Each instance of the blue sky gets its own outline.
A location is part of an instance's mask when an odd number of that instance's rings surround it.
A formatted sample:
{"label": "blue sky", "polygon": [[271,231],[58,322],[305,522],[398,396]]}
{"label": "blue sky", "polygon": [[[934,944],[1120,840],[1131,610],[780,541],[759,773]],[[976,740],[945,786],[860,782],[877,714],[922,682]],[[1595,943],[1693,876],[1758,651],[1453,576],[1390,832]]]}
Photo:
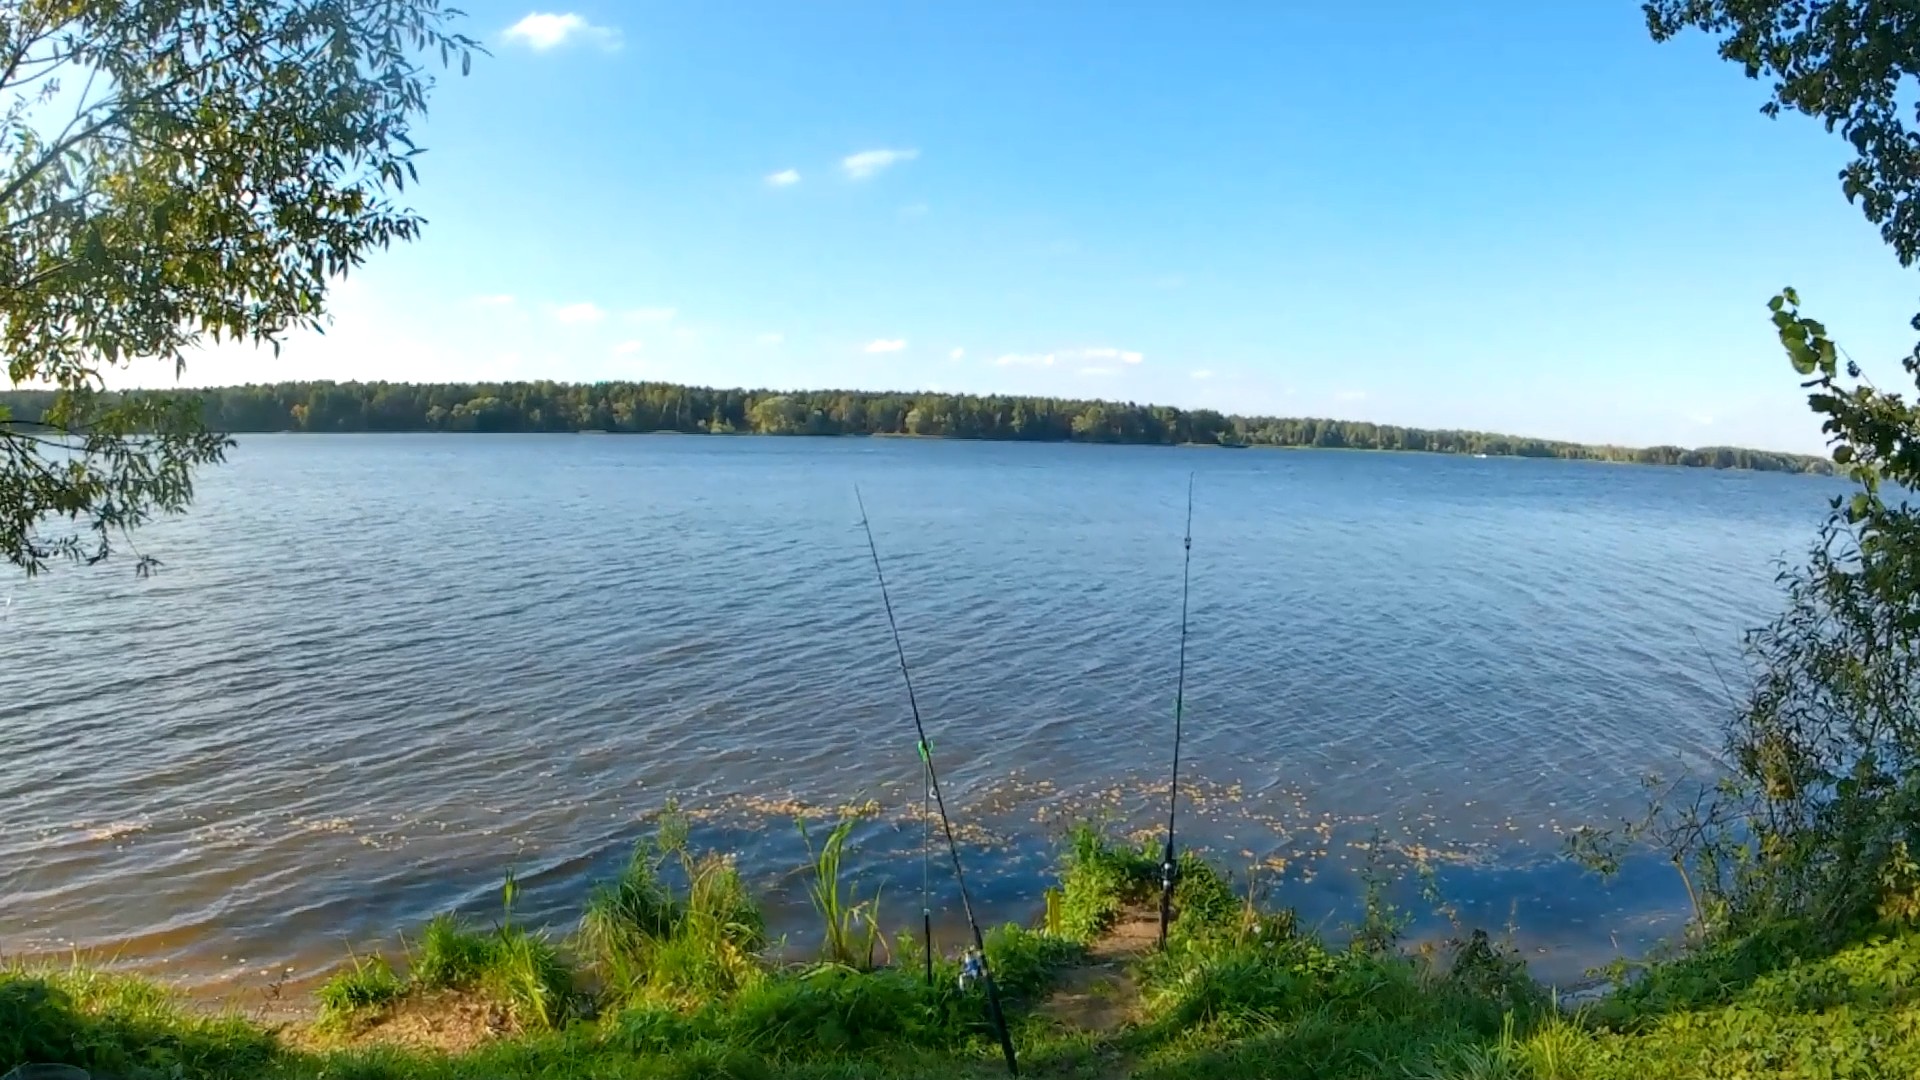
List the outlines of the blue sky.
{"label": "blue sky", "polygon": [[489,44],[470,77],[442,76],[422,133],[421,185],[406,196],[431,222],[418,243],[375,256],[336,293],[333,330],[270,355],[219,351],[190,362],[190,384],[320,377],[440,380],[656,378],[707,384],[1047,393],[1624,442],[1730,443],[1815,451],[1822,439],[1764,318],[1766,298],[1790,282],[1870,371],[1895,373],[1920,291],[1837,188],[1846,147],[1807,118],[1764,119],[1764,88],[1714,56],[1707,39],[1653,45],[1635,2],[1294,4],[591,3],[539,9],[470,1],[466,30]]}

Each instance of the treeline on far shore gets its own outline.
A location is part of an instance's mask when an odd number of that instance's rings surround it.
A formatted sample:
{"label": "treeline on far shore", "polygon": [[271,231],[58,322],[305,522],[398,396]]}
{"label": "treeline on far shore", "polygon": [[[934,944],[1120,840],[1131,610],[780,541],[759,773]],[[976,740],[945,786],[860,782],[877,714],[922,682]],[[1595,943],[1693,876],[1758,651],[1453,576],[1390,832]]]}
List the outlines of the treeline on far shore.
{"label": "treeline on far shore", "polygon": [[[1336,448],[1471,454],[1830,474],[1834,464],[1822,457],[1731,447],[1627,447],[1585,444],[1473,431],[1424,429],[1357,421],[1249,416],[1123,402],[995,395],[845,391],[781,391],[707,388],[657,382],[562,383],[541,381],[461,384],[294,382],[180,391],[201,399],[203,420],[212,429],[230,432],[660,432],[791,435],[898,435],[993,440]],[[53,398],[47,391],[0,392],[0,404],[17,420],[38,420]]]}

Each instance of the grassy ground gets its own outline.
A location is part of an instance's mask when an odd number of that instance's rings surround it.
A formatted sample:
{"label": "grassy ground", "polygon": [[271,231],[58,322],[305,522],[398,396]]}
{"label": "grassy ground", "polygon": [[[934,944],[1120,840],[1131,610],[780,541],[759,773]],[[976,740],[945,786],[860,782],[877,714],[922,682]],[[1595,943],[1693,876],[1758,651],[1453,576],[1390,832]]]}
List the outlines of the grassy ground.
{"label": "grassy ground", "polygon": [[[1299,933],[1287,913],[1260,911],[1198,861],[1182,867],[1174,938],[1162,952],[1147,925],[1158,886],[1153,858],[1081,831],[1069,851],[1043,928],[996,927],[987,944],[1025,1075],[1210,1080],[1262,1077],[1641,1080],[1665,1077],[1920,1077],[1920,932],[1891,926],[1826,955],[1799,955],[1790,927],[1654,967],[1629,988],[1571,1014],[1549,1001],[1510,952],[1478,934],[1411,956],[1392,947],[1392,914],[1377,909],[1342,947]],[[1004,1071],[981,993],[959,990],[954,962],[943,960],[929,989],[910,941],[896,943],[891,965],[874,966],[875,900],[839,880],[831,858],[816,867],[825,960],[781,967],[761,958],[767,943],[756,911],[727,861],[694,853],[668,828],[595,898],[580,931],[563,940],[513,923],[509,884],[505,918],[484,930],[442,918],[409,944],[399,964],[362,957],[320,991],[317,1022],[273,1031],[242,1019],[191,1014],[150,984],[81,970],[0,973],[0,1072],[22,1062],[69,1062],[108,1076],[176,1078],[861,1077],[997,1076]]]}

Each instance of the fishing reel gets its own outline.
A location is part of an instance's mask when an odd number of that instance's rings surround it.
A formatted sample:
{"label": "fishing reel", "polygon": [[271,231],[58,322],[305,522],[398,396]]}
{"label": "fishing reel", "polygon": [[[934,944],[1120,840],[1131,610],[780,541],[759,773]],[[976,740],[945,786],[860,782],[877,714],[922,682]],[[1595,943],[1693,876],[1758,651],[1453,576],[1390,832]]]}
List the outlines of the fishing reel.
{"label": "fishing reel", "polygon": [[962,956],[958,985],[962,992],[970,992],[975,984],[982,980],[985,974],[984,959],[978,951],[969,947]]}

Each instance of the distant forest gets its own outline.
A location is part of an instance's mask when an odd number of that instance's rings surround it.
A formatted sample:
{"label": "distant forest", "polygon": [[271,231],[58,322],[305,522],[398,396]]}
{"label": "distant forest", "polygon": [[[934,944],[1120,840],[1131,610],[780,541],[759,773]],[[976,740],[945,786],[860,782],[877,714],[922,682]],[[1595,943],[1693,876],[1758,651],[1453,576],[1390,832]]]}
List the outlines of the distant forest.
{"label": "distant forest", "polygon": [[[554,383],[544,382],[441,384],[297,382],[177,392],[201,399],[203,420],[213,429],[231,432],[661,432],[790,435],[906,435],[965,439],[1153,444],[1208,444],[1438,452],[1831,474],[1834,466],[1826,458],[1729,447],[1704,448],[1599,446],[1471,431],[1425,429],[1331,419],[1254,417],[1131,403],[1034,397],[849,391],[786,392],[695,387],[655,382]],[[44,391],[0,392],[0,402],[18,420],[36,420],[53,399]]]}

